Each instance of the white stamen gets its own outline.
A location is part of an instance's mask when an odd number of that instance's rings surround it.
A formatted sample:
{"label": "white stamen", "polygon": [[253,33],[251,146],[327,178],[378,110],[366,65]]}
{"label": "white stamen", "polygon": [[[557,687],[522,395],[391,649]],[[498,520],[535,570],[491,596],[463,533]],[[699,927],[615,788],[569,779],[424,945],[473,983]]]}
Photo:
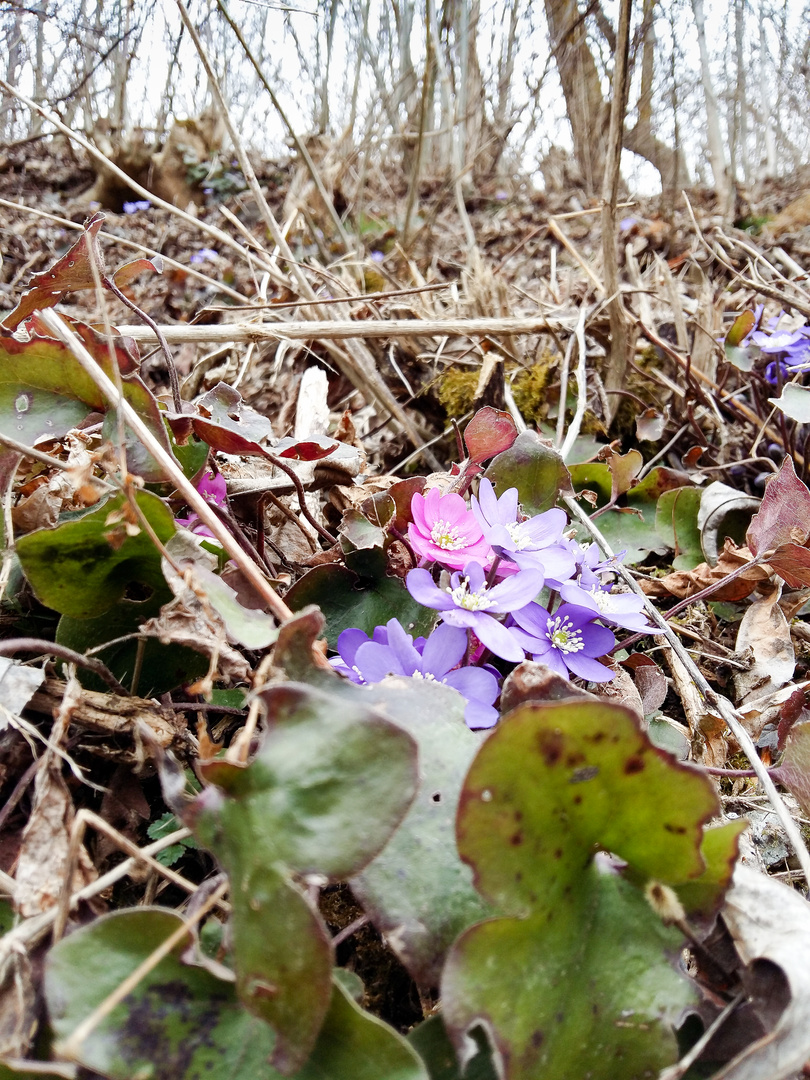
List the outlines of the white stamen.
{"label": "white stamen", "polygon": [[465,577],[460,585],[454,589],[448,591],[456,605],[470,611],[484,611],[492,606],[493,601],[487,599],[485,595],[487,590],[486,585],[482,585],[479,592],[469,592],[469,578]]}
{"label": "white stamen", "polygon": [[439,547],[445,550],[457,550],[468,546],[468,541],[459,535],[459,530],[448,522],[443,520],[437,520],[434,524],[431,530],[431,540]]}
{"label": "white stamen", "polygon": [[555,647],[565,654],[578,652],[585,648],[581,630],[574,630],[570,618],[557,616],[553,618],[549,617],[547,624],[547,638]]}
{"label": "white stamen", "polygon": [[521,551],[534,545],[531,538],[525,534],[522,527],[523,523],[508,523],[505,527],[513,542],[516,550]]}

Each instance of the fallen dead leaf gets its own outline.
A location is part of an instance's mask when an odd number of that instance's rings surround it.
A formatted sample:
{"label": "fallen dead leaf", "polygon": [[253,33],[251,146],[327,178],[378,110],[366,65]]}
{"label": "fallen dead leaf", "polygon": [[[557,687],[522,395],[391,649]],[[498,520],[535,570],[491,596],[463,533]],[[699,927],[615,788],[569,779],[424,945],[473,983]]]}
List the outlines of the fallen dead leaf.
{"label": "fallen dead leaf", "polygon": [[[76,891],[96,878],[96,872],[84,846],[80,846],[76,865],[71,867],[68,860],[72,825],[75,815],[72,798],[62,775],[63,759],[50,748],[37,773],[35,782],[33,807],[24,831],[15,876],[15,908],[24,918],[35,916],[55,906],[67,874],[72,874],[71,891]],[[72,679],[67,686],[61,714],[51,731],[51,744],[58,746],[66,730],[72,703],[81,690]]]}
{"label": "fallen dead leaf", "polygon": [[[654,580],[642,579],[639,584],[647,595],[658,597],[674,596],[683,599],[690,597],[708,587],[721,581],[743,564],[751,561],[752,556],[747,547],[737,548],[728,537],[715,567],[703,562],[689,571],[678,571]],[[712,595],[712,600],[736,602],[745,598],[754,590],[757,584],[770,576],[770,569],[765,565],[752,567],[725,586],[720,586]]]}
{"label": "fallen dead leaf", "polygon": [[767,876],[738,864],[721,913],[746,968],[743,978],[749,997],[767,1031],[766,1035],[756,1040],[713,1076],[713,1080],[781,1080],[801,1071],[810,1054],[810,905],[797,891]]}
{"label": "fallen dead leaf", "polygon": [[750,650],[752,662],[748,669],[735,672],[734,680],[737,702],[745,703],[754,697],[761,697],[772,694],[787,684],[793,677],[795,669],[795,656],[788,622],[778,603],[781,595],[781,583],[776,583],[767,594],[755,600],[744,613],[738,631],[735,648],[738,657]]}

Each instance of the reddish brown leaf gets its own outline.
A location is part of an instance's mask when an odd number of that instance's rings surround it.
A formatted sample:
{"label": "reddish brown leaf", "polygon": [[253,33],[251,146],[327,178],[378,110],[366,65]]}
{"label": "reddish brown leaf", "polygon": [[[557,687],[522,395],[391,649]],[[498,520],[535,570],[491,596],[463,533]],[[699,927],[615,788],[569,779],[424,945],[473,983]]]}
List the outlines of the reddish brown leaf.
{"label": "reddish brown leaf", "polygon": [[621,455],[611,451],[606,457],[607,464],[611,474],[611,502],[615,502],[618,498],[635,486],[639,472],[643,464],[643,458],[639,450],[630,450],[627,454]]}
{"label": "reddish brown leaf", "polygon": [[113,274],[113,281],[121,290],[142,273],[148,270],[158,274],[162,273],[163,262],[160,256],[156,256],[152,259],[140,258],[124,264]]}
{"label": "reddish brown leaf", "polygon": [[[673,595],[683,600],[714,584],[720,582],[743,563],[750,562],[750,553],[747,548],[736,548],[728,538],[724,549],[715,567],[703,562],[690,571],[679,571],[654,580],[641,579],[640,584],[646,595],[661,597]],[[755,566],[726,585],[721,585],[712,595],[712,599],[736,602],[751,594],[758,582],[770,577],[769,568],[761,566]]]}
{"label": "reddish brown leaf", "polygon": [[791,543],[781,545],[769,560],[768,564],[785,582],[789,588],[801,588],[810,585],[810,548]]}
{"label": "reddish brown leaf", "polygon": [[105,216],[97,212],[85,224],[85,230],[75,244],[48,270],[32,275],[30,288],[23,296],[15,309],[5,319],[3,325],[13,331],[36,310],[46,309],[55,305],[65,293],[94,288],[95,284],[91,262],[88,251],[92,249],[92,258],[100,275],[104,276],[104,263],[97,237]]}
{"label": "reddish brown leaf", "polygon": [[469,457],[473,462],[480,463],[510,448],[517,437],[517,428],[509,413],[486,406],[478,411],[469,422],[464,433],[464,439]]}
{"label": "reddish brown leaf", "polygon": [[[810,535],[810,490],[797,478],[791,457],[785,457],[779,472],[767,483],[759,512],[753,518],[746,537],[748,545],[754,555],[785,545],[804,545]],[[781,564],[790,568],[790,560],[782,558]]]}

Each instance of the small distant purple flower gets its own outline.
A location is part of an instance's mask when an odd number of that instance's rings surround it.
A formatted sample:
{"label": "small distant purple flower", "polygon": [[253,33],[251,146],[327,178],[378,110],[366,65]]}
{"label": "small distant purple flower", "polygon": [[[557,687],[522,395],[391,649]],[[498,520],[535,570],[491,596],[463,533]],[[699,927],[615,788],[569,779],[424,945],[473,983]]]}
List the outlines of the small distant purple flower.
{"label": "small distant purple flower", "polygon": [[218,253],[216,250],[204,247],[191,255],[190,262],[193,264],[200,264],[204,262],[213,260],[218,257]]}
{"label": "small distant purple flower", "polygon": [[560,590],[561,601],[590,610],[593,617],[634,632],[654,634],[663,632],[660,628],[653,626],[644,613],[644,599],[634,593],[614,593],[609,586],[595,586],[590,589],[585,589],[573,582],[566,582]]}
{"label": "small distant purple flower", "polygon": [[629,231],[633,226],[637,224],[638,220],[635,216],[629,216],[622,219],[619,223],[619,228],[621,232]]}
{"label": "small distant purple flower", "polygon": [[581,678],[596,682],[606,682],[615,678],[615,672],[595,659],[611,650],[615,644],[615,638],[611,631],[593,621],[593,610],[563,603],[553,615],[539,603],[533,603],[512,614],[518,626],[512,628],[512,633],[534,660],[545,663],[558,674],[567,679],[570,672]]}
{"label": "small distant purple flower", "polygon": [[[209,469],[204,472],[195,485],[198,491],[207,502],[212,503],[224,508],[227,504],[227,494],[225,478],[219,473],[214,474],[213,470]],[[191,513],[188,517],[175,519],[177,524],[193,532],[210,537],[214,536],[208,528],[200,523],[200,519],[196,513]]]}
{"label": "small distant purple flower", "polygon": [[469,511],[463,498],[454,492],[442,496],[438,488],[430,488],[426,496],[416,493],[410,502],[413,520],[408,529],[408,538],[415,552],[421,557],[458,570],[473,558],[487,565],[493,554],[473,514]]}
{"label": "small distant purple flower", "polygon": [[378,263],[382,263],[385,258],[385,254],[381,251],[375,250],[370,253],[370,258],[374,261]]}
{"label": "small distant purple flower", "polygon": [[492,706],[499,693],[498,682],[492,672],[483,668],[457,667],[464,657],[467,646],[467,635],[464,630],[444,624],[437,627],[427,639],[421,638],[414,641],[395,618],[384,627],[376,627],[371,641],[362,630],[348,629],[339,636],[337,644],[340,658],[331,661],[334,667],[358,684],[377,683],[390,674],[443,683],[455,689],[466,699],[465,720],[470,728],[491,728],[497,721],[499,712]]}
{"label": "small distant purple flower", "polygon": [[465,565],[463,573],[455,573],[451,576],[450,587],[444,590],[435,584],[429,572],[423,568],[408,572],[406,583],[411,596],[419,603],[442,613],[442,619],[451,626],[471,629],[482,643],[495,655],[512,662],[521,662],[524,657],[523,650],[507,628],[495,618],[495,614],[513,613],[530,603],[542,588],[543,574],[535,570],[521,571],[492,587],[487,588],[484,569],[479,562],[471,561]]}
{"label": "small distant purple flower", "polygon": [[498,190],[495,194],[495,199],[498,201],[506,201],[508,198],[508,193],[504,190]]}
{"label": "small distant purple flower", "polygon": [[572,545],[572,550],[576,563],[576,576],[580,585],[586,589],[602,586],[602,580],[599,574],[612,570],[614,563],[622,559],[624,551],[618,553],[607,560],[601,561],[598,546],[593,543],[584,546],[574,541]]}
{"label": "small distant purple flower", "polygon": [[127,201],[123,203],[123,212],[128,215],[132,215],[140,211],[150,210],[151,206],[150,200],[137,200],[135,201]]}
{"label": "small distant purple flower", "polygon": [[[498,554],[525,569],[537,569],[557,584],[571,577],[575,570],[576,563],[569,544],[563,540],[563,531],[568,522],[564,511],[556,507],[525,520],[519,521],[518,492],[516,488],[507,489],[500,497],[496,497],[493,486],[486,477],[480,481],[478,498],[471,497],[472,511],[481,527],[485,539]],[[512,572],[512,568],[502,567],[508,572]]]}

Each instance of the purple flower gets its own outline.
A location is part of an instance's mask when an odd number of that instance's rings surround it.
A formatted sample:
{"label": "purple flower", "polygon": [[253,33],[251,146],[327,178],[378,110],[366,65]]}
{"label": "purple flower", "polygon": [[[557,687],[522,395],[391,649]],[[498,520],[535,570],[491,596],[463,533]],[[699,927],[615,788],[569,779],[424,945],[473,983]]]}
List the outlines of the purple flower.
{"label": "purple flower", "polygon": [[329,662],[357,684],[376,683],[391,674],[438,682],[454,688],[466,699],[465,720],[470,728],[488,728],[497,722],[499,712],[492,706],[499,693],[498,682],[492,672],[483,668],[455,667],[463,660],[467,646],[467,635],[464,630],[444,624],[438,626],[428,638],[412,639],[395,618],[384,627],[376,627],[371,641],[362,630],[350,629],[343,632],[337,642],[340,658]]}
{"label": "purple flower", "polygon": [[411,500],[411,510],[414,521],[409,525],[408,538],[413,548],[422,558],[439,562],[454,569],[461,569],[470,559],[476,559],[485,564],[491,560],[492,553],[478,523],[461,496],[453,492],[442,496],[438,488],[429,489],[426,496],[416,493]]}
{"label": "purple flower", "polygon": [[[486,477],[480,481],[479,498],[471,497],[472,511],[490,545],[499,555],[517,564],[522,569],[538,569],[557,586],[575,572],[576,563],[570,547],[563,539],[563,531],[568,522],[564,511],[556,508],[520,521],[517,488],[509,488],[497,499],[493,486]],[[500,572],[513,573],[513,567],[499,567]]]}
{"label": "purple flower", "polygon": [[135,201],[125,201],[123,204],[123,212],[128,215],[134,214],[140,211],[144,211],[151,208],[151,203],[147,200],[137,200]]}
{"label": "purple flower", "polygon": [[193,264],[198,264],[218,258],[218,253],[216,250],[204,247],[191,255],[190,262]]}
{"label": "purple flower", "polygon": [[615,673],[595,659],[615,647],[615,638],[611,631],[593,621],[593,610],[563,603],[552,616],[547,609],[536,603],[532,604],[512,614],[518,626],[511,629],[515,637],[532,656],[534,660],[542,662],[564,678],[569,678],[569,671],[581,678],[596,682],[606,682],[614,678]]}
{"label": "purple flower", "polygon": [[[195,485],[199,493],[209,502],[224,508],[227,504],[226,482],[223,476],[208,469],[201,476]],[[213,537],[213,535],[208,528],[200,523],[200,519],[196,513],[191,513],[188,517],[176,518],[176,523],[198,534]]]}
{"label": "purple flower", "polygon": [[543,574],[536,570],[521,571],[489,589],[486,584],[484,569],[479,562],[471,561],[464,568],[463,573],[452,574],[449,588],[443,589],[436,585],[427,569],[416,569],[409,572],[406,580],[407,588],[417,602],[442,613],[442,619],[451,626],[472,629],[480,641],[495,655],[512,662],[523,661],[523,650],[507,628],[493,616],[497,614],[513,613],[529,604],[543,586]]}
{"label": "purple flower", "polygon": [[580,585],[584,588],[602,587],[602,581],[598,575],[611,570],[614,563],[623,557],[624,551],[618,553],[607,560],[600,561],[599,550],[596,544],[591,543],[586,546],[576,542],[572,543],[572,550],[576,563],[576,576]]}
{"label": "purple flower", "polygon": [[378,263],[382,263],[385,259],[385,254],[381,251],[375,250],[370,253],[370,258],[374,261]]}
{"label": "purple flower", "polygon": [[566,582],[560,590],[560,597],[564,602],[592,611],[592,616],[634,632],[659,633],[663,631],[649,623],[644,612],[644,599],[634,593],[614,593],[609,586],[594,586],[588,590],[573,582]]}

